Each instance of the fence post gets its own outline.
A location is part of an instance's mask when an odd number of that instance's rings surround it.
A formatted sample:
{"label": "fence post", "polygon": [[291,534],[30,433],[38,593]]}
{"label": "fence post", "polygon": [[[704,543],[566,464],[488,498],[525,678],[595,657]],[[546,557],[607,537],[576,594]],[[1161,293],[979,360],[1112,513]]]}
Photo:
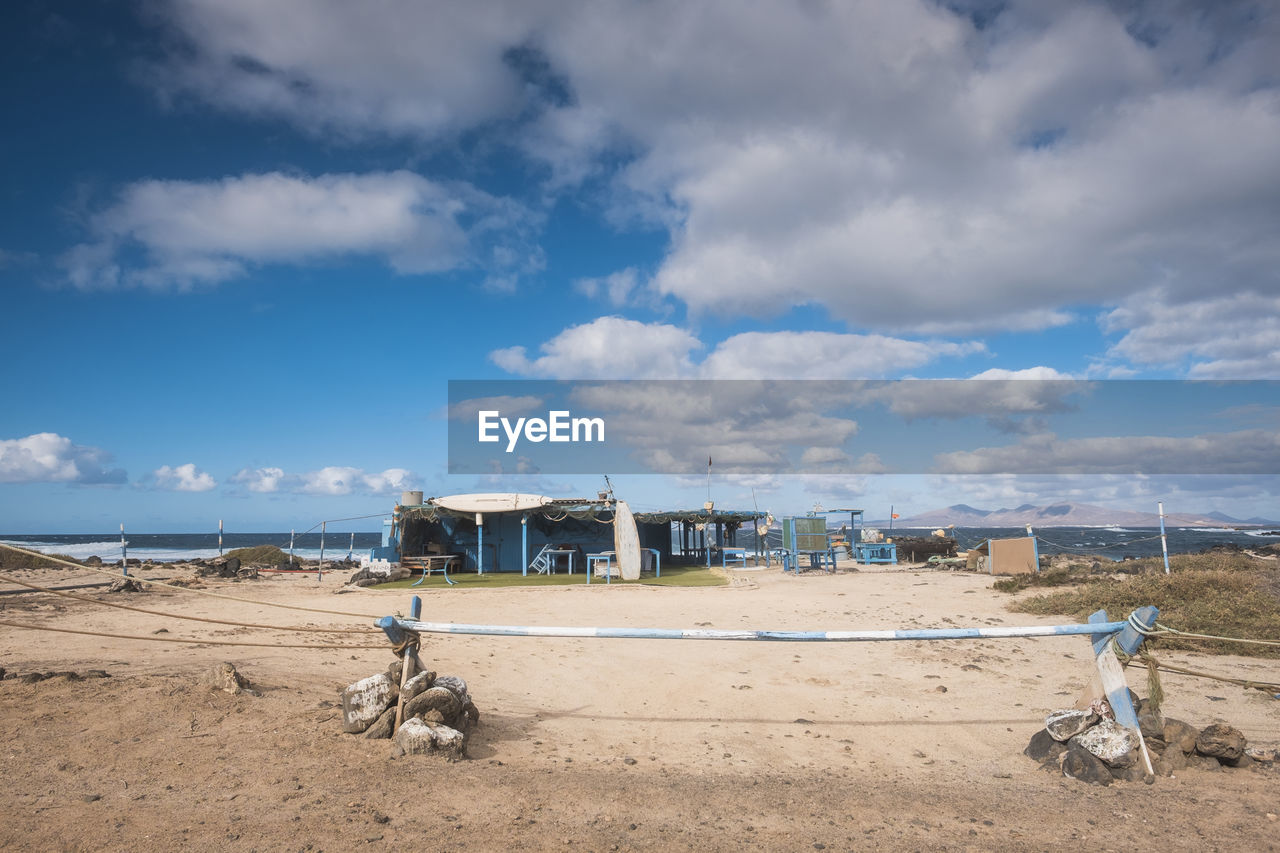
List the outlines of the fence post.
{"label": "fence post", "polygon": [[127,563],[127,542],[125,536],[124,524],[120,524],[121,539],[122,565],[123,576],[127,577],[129,576]]}
{"label": "fence post", "polygon": [[[1121,665],[1112,646],[1113,639],[1123,653],[1130,656],[1137,652],[1144,638],[1131,623],[1118,633],[1094,634],[1092,641],[1096,664],[1104,691],[1117,723],[1129,729],[1136,735],[1148,776],[1154,777],[1154,771]],[[1134,612],[1134,616],[1142,620],[1148,625],[1153,625],[1159,611],[1151,605]],[[1089,622],[1095,624],[1108,622],[1106,610],[1100,610],[1090,615]]]}
{"label": "fence post", "polygon": [[323,572],[323,562],[325,538],[325,534],[327,526],[327,521],[322,523],[322,528],[320,546],[320,550],[318,568],[318,575],[317,580],[322,582]]}

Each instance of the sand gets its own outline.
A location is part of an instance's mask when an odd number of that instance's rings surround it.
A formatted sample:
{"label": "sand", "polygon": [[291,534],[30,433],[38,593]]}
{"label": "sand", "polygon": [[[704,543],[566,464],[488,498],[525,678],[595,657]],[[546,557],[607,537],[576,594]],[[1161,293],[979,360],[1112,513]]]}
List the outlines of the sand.
{"label": "sand", "polygon": [[[335,701],[343,686],[387,667],[387,648],[305,650],[177,644],[38,632],[0,626],[0,665],[13,672],[106,669],[107,680],[0,681],[0,726],[3,732],[0,847],[37,850],[331,850],[408,848],[432,850],[630,850],[1061,849],[1264,850],[1278,846],[1277,770],[1188,771],[1155,782],[1092,787],[1041,769],[1020,753],[1049,710],[1071,705],[1092,671],[1088,642],[1082,637],[858,644],[546,639],[430,635],[422,655],[433,670],[466,678],[482,716],[465,761],[452,764],[430,757],[392,757],[390,743],[343,734]],[[807,630],[1044,624],[1062,621],[1009,613],[988,577],[944,570],[787,575],[774,570],[734,573],[731,586],[699,589],[593,585],[538,589],[436,590],[424,594],[424,619],[513,624],[802,629]],[[277,625],[364,626],[380,615],[409,612],[408,594],[340,590],[343,574],[207,583],[206,589],[245,598],[363,614],[362,619],[290,611],[173,591],[89,596],[167,612]],[[323,644],[382,643],[378,636],[307,635],[187,622],[35,594],[0,596],[0,619],[156,638]],[[1226,720],[1261,747],[1280,744],[1280,701],[1228,685],[1167,675],[1165,714],[1202,726]],[[1167,659],[1243,677],[1277,680],[1273,661],[1167,653]],[[201,676],[222,661],[231,661],[262,695],[230,695],[204,686]],[[16,574],[49,585],[101,580],[72,571],[34,570]],[[1130,683],[1143,692],[1143,673],[1130,672]]]}

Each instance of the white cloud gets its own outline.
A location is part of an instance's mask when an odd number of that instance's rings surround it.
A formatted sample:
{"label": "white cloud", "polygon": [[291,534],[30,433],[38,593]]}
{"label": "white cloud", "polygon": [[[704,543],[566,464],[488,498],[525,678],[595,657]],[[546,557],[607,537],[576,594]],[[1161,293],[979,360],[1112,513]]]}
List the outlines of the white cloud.
{"label": "white cloud", "polygon": [[705,347],[692,332],[665,323],[647,323],[608,315],[564,330],[540,346],[541,356],[531,359],[523,346],[512,347],[491,352],[492,362],[511,373],[552,378],[608,378],[815,379],[868,378],[909,370],[944,356],[959,357],[986,351],[981,342],[917,341],[885,336],[810,331],[746,332],[722,340],[702,362],[693,362],[693,354]]}
{"label": "white cloud", "polygon": [[230,478],[230,482],[246,486],[249,491],[257,493],[273,493],[279,491],[286,475],[282,468],[271,467],[251,469],[246,468],[239,471]]}
{"label": "white cloud", "polygon": [[689,358],[691,352],[702,345],[690,332],[668,324],[648,324],[615,316],[606,316],[587,323],[565,329],[540,347],[541,355],[530,360],[524,347],[516,346],[490,352],[490,359],[498,366],[512,373],[539,377],[568,378],[673,378],[688,375],[692,368]]}
{"label": "white cloud", "polygon": [[574,283],[575,290],[590,298],[604,297],[615,309],[627,305],[638,286],[638,274],[635,268],[629,267],[603,277],[577,279]]}
{"label": "white cloud", "polygon": [[1124,334],[1110,349],[1109,356],[1145,366],[1185,368],[1188,377],[1208,379],[1280,379],[1280,295],[1244,293],[1190,300],[1170,299],[1166,292],[1159,290],[1133,297],[1100,319],[1104,331]]}
{"label": "white cloud", "polygon": [[1050,433],[1027,437],[1014,445],[936,454],[933,467],[940,472],[959,474],[1081,474],[1090,473],[1149,474],[1272,474],[1280,471],[1280,435],[1272,430],[1257,429],[1183,437],[1153,436],[1115,436],[1061,439]]}
{"label": "white cloud", "polygon": [[108,469],[104,466],[112,459],[110,454],[98,448],[73,444],[71,440],[55,433],[46,432],[15,439],[0,439],[0,482],[23,483],[46,482],[61,482],[85,484],[117,484],[125,482],[126,476],[122,469]]}
{"label": "white cloud", "polygon": [[230,481],[244,486],[250,491],[258,493],[284,492],[313,495],[346,495],[354,493],[389,494],[409,488],[415,475],[407,469],[392,468],[379,472],[366,472],[360,468],[344,466],[328,466],[318,470],[290,475],[280,468],[272,467],[254,469],[244,468],[231,477]]}
{"label": "white cloud", "polygon": [[[1159,285],[1178,301],[1204,292],[1276,294],[1280,121],[1279,9],[1273,4],[1204,6],[1193,14],[1162,4],[1002,3],[979,28],[960,6],[919,0],[874,4],[765,4],[745,12],[734,0],[603,0],[591,3],[487,2],[453,8],[401,0],[368,7],[329,0],[181,0],[158,13],[185,40],[154,80],[170,96],[191,93],[228,109],[285,117],[308,130],[451,141],[478,129],[507,128],[529,156],[550,167],[555,191],[582,179],[602,180],[615,221],[656,223],[670,233],[670,248],[651,285],[700,313],[770,315],[780,302],[817,304],[852,326],[924,334],[1039,329],[1071,322],[1078,306],[1115,303]],[[236,256],[186,256],[191,278],[226,276]],[[1208,358],[1204,372],[1250,370],[1258,366]],[[109,263],[93,265],[107,281],[115,273]]]}
{"label": "white cloud", "polygon": [[164,465],[153,472],[156,488],[167,491],[202,492],[209,491],[215,488],[217,483],[211,475],[197,469],[194,463],[188,463],[174,467]]}
{"label": "white cloud", "polygon": [[[92,217],[93,240],[72,248],[61,260],[69,281],[78,288],[137,286],[184,289],[242,276],[250,266],[274,263],[317,263],[347,255],[377,256],[400,274],[426,274],[472,265],[510,276],[533,270],[541,264],[539,249],[523,242],[531,215],[519,206],[463,185],[442,185],[407,171],[330,175],[312,177],[275,173],[242,175],[209,182],[145,180],[126,187],[115,203]],[[131,252],[141,249],[142,263],[129,261]]]}

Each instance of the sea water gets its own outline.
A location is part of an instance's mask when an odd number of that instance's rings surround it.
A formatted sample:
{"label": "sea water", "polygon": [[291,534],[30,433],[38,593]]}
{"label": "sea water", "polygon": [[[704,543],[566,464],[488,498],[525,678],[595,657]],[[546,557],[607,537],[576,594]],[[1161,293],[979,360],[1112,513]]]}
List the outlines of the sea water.
{"label": "sea water", "polygon": [[[171,562],[219,557],[218,533],[166,534],[126,533],[127,554],[130,559]],[[119,560],[121,552],[120,534],[100,534],[68,534],[0,535],[0,542],[48,554],[63,554],[79,559],[97,556],[108,562]],[[352,532],[330,532],[324,534],[324,555],[326,560],[344,559],[350,550],[356,560],[381,543],[381,533],[355,533],[352,546]],[[237,533],[225,532],[222,538],[223,553],[236,549],[269,545],[277,546],[287,554],[290,547],[290,533]],[[316,559],[320,557],[321,533],[296,534],[293,554],[300,559]]]}

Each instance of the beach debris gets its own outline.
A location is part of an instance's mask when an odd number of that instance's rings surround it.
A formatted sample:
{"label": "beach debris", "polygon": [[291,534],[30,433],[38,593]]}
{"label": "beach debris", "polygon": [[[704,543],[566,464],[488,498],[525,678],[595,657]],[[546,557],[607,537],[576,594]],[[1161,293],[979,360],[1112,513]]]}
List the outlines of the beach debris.
{"label": "beach debris", "polygon": [[[468,734],[479,722],[479,714],[464,678],[451,675],[437,675],[434,671],[422,669],[416,655],[408,655],[409,678],[402,678],[404,663],[399,657],[385,671],[353,683],[342,691],[343,731],[372,739],[394,739],[397,755],[438,754],[451,761],[465,757]],[[399,728],[395,727],[396,712],[399,705],[403,720]]]}
{"label": "beach debris", "polygon": [[1196,751],[1203,755],[1219,759],[1224,763],[1233,763],[1240,760],[1247,745],[1246,739],[1238,729],[1225,724],[1215,723],[1202,730],[1196,741]]}
{"label": "beach debris", "polygon": [[204,683],[211,688],[234,695],[246,694],[252,696],[260,695],[258,691],[252,688],[250,681],[242,675],[231,662],[222,662],[205,673]]}
{"label": "beach debris", "polygon": [[1050,736],[1061,742],[1066,742],[1098,722],[1101,717],[1091,709],[1084,710],[1067,709],[1052,712],[1046,717],[1045,728]]}
{"label": "beach debris", "polygon": [[[1137,734],[1117,723],[1109,713],[1102,717],[1096,704],[1088,710],[1066,709],[1051,712],[1046,718],[1046,727],[1033,733],[1023,753],[1049,771],[1060,769],[1063,775],[1094,784],[1109,784],[1110,780],[1150,782],[1142,760]],[[1187,768],[1219,772],[1227,768],[1267,770],[1276,766],[1277,749],[1249,747],[1243,733],[1226,723],[1215,723],[1201,730],[1181,720],[1168,718],[1160,722],[1154,714],[1141,713],[1139,723],[1156,775],[1168,777]],[[1131,698],[1146,711],[1150,704],[1131,693]],[[1061,735],[1084,724],[1082,728],[1063,743]],[[1107,771],[1105,782],[1099,767]]]}
{"label": "beach debris", "polygon": [[108,589],[109,593],[127,592],[128,593],[140,593],[146,591],[144,585],[134,578],[119,578],[112,583]]}

